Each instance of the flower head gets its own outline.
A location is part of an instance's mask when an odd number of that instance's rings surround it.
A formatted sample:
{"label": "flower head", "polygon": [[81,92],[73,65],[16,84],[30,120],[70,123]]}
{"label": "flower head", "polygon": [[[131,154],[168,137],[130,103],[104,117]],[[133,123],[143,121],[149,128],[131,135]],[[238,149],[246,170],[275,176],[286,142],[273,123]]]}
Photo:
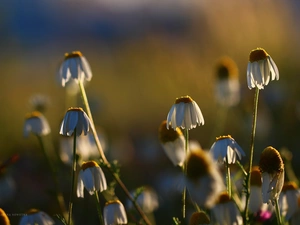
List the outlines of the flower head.
{"label": "flower head", "polygon": [[37,225],[35,224],[42,225],[52,225],[55,223],[54,221],[49,215],[42,211],[40,211],[36,209],[30,209],[30,210],[26,212],[26,216],[25,214],[21,219],[19,223],[19,225]]}
{"label": "flower head", "polygon": [[174,130],[178,127],[180,127],[183,129],[187,129],[189,130],[196,127],[198,125],[204,125],[204,119],[201,111],[198,105],[197,104],[191,97],[187,96],[183,96],[181,97],[176,99],[175,103],[171,108],[167,116],[167,123],[166,125],[168,130],[170,125]]}
{"label": "flower head", "polygon": [[194,212],[191,217],[189,223],[189,225],[209,225],[210,223],[210,219],[207,214],[203,211],[199,211],[201,212]]}
{"label": "flower head", "polygon": [[216,71],[217,78],[216,83],[215,92],[216,90],[216,100],[217,100],[219,104],[230,107],[235,105],[239,102],[240,98],[240,85],[238,77],[238,69],[236,64],[231,58],[227,57],[222,57],[217,64]]}
{"label": "flower head", "polygon": [[236,162],[237,158],[241,161],[242,156],[246,156],[243,150],[238,144],[230,135],[225,135],[227,136],[223,136],[217,137],[215,142],[212,146],[210,150],[211,154],[213,155],[214,159],[219,161],[220,162],[226,162],[226,157],[227,159],[229,164],[233,164]]}
{"label": "flower head", "polygon": [[262,191],[263,203],[267,203],[270,201],[273,203],[275,199],[278,199],[284,183],[284,164],[279,152],[274,148],[270,146],[266,148],[265,148],[261,154],[259,163],[259,167],[262,174]]}
{"label": "flower head", "polygon": [[197,150],[191,151],[187,157],[187,163],[185,183],[187,188],[191,195],[193,200],[200,206],[204,206],[208,208],[212,207],[214,203],[220,192],[224,190],[225,187],[221,176],[219,173],[217,166],[213,161],[210,154],[203,150],[199,149]]}
{"label": "flower head", "polygon": [[84,187],[86,188],[90,195],[92,195],[97,191],[103,192],[102,191],[107,189],[107,184],[105,176],[102,170],[99,166],[95,161],[89,161],[82,164],[81,169],[79,173],[77,188],[77,196],[83,198],[84,196]]}
{"label": "flower head", "polygon": [[44,136],[50,133],[51,131],[50,127],[47,120],[40,112],[36,111],[34,111],[26,116],[25,122],[24,125],[24,137],[28,137],[30,133],[30,132],[38,136]]}
{"label": "flower head", "polygon": [[7,215],[1,207],[0,210],[0,224],[3,225],[10,225],[10,221]]}
{"label": "flower head", "polygon": [[111,200],[113,201],[108,201],[105,205],[103,210],[104,224],[105,225],[112,225],[127,224],[127,217],[125,209],[122,203],[118,200]]}
{"label": "flower head", "polygon": [[76,136],[80,136],[83,132],[85,136],[86,135],[92,125],[87,115],[83,110],[82,108],[76,108],[70,107],[67,111],[63,120],[61,124],[60,133],[61,134],[65,136],[72,136],[72,135],[76,129]]}
{"label": "flower head", "polygon": [[297,210],[298,208],[298,199],[300,196],[300,192],[298,187],[296,183],[292,181],[284,183],[279,199],[279,204],[281,207],[282,215],[284,215],[286,219],[288,221]]}
{"label": "flower head", "polygon": [[64,60],[61,65],[58,72],[58,76],[60,84],[64,87],[67,82],[72,78],[76,82],[85,80],[90,81],[92,77],[92,74],[89,63],[80,51],[75,51],[71,53],[66,53],[65,56]]}
{"label": "flower head", "polygon": [[167,129],[166,125],[168,121],[164,120],[161,124],[159,128],[159,139],[162,146],[166,154],[175,166],[177,165],[182,166],[184,161],[185,161],[186,156],[185,149],[185,140],[183,135],[181,131],[178,127],[173,130],[174,129]]}
{"label": "flower head", "polygon": [[249,56],[249,60],[247,70],[247,78],[248,88],[251,89],[256,87],[259,89],[264,89],[264,86],[268,85],[269,81],[278,80],[279,80],[279,72],[277,67],[275,63],[269,54],[262,48],[258,48],[251,51]]}

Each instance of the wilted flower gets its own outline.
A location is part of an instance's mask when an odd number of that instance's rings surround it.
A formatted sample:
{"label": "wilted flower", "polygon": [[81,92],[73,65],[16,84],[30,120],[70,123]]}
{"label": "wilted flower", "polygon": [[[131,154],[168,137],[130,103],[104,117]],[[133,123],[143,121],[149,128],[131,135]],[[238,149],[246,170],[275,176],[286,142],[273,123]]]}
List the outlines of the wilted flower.
{"label": "wilted flower", "polygon": [[108,201],[105,205],[103,210],[104,224],[105,225],[112,225],[127,224],[127,217],[125,209],[122,203],[118,200],[111,200],[113,201]]}
{"label": "wilted flower", "polygon": [[236,162],[237,158],[241,161],[242,156],[246,156],[243,150],[237,143],[230,135],[225,135],[227,136],[221,136],[216,138],[216,141],[212,146],[210,150],[211,154],[213,155],[214,159],[219,161],[220,162],[226,162],[226,157],[227,159],[229,164],[233,164]]}
{"label": "wilted flower", "polygon": [[25,214],[21,219],[19,223],[19,225],[52,225],[55,223],[54,221],[49,215],[42,211],[40,211],[36,209],[30,209],[30,210],[26,212],[26,216]]}
{"label": "wilted flower", "polygon": [[64,87],[66,83],[70,80],[70,78],[74,79],[76,82],[85,80],[90,81],[92,77],[92,74],[89,63],[80,51],[75,51],[71,53],[66,53],[65,56],[64,60],[59,69],[58,73],[58,77],[60,84]]}
{"label": "wilted flower", "polygon": [[219,173],[217,166],[213,161],[209,153],[200,149],[198,150],[191,151],[187,157],[187,164],[186,173],[185,184],[192,198],[200,207],[204,206],[208,208],[212,207],[214,203],[220,192],[224,190],[225,188],[222,177]]}
{"label": "wilted flower", "polygon": [[217,77],[215,89],[216,93],[216,98],[219,104],[230,107],[236,105],[240,100],[240,85],[238,77],[238,69],[236,64],[231,58],[227,57],[222,57],[217,64],[216,73]]}
{"label": "wilted flower", "polygon": [[24,127],[24,137],[28,137],[30,132],[38,136],[44,136],[50,133],[51,131],[50,127],[47,120],[40,112],[36,111],[34,111],[26,116]]}
{"label": "wilted flower", "polygon": [[10,221],[7,215],[1,207],[0,210],[0,224],[3,225],[10,225]]}
{"label": "wilted flower", "polygon": [[268,203],[270,200],[273,204],[276,199],[278,199],[284,183],[284,165],[281,157],[279,152],[274,148],[270,146],[266,148],[265,148],[261,154],[259,163],[259,167],[262,174],[262,191],[263,203]]}
{"label": "wilted flower", "polygon": [[229,198],[228,194],[224,192],[220,194],[218,200],[216,204],[212,209],[213,218],[215,223],[212,224],[223,225],[242,225],[243,223],[242,217],[234,201],[233,201]]}
{"label": "wilted flower", "polygon": [[194,212],[191,217],[189,223],[189,225],[210,225],[210,220],[208,216],[204,211],[199,211],[201,212]]}
{"label": "wilted flower", "polygon": [[297,184],[294,182],[291,181],[289,182],[284,183],[279,199],[279,204],[281,207],[282,215],[285,216],[286,220],[289,220],[296,211],[297,211],[298,207],[298,198],[300,197],[300,193]]}
{"label": "wilted flower", "polygon": [[162,146],[166,154],[175,166],[180,165],[178,166],[182,166],[184,161],[185,161],[186,156],[185,147],[185,139],[181,131],[178,127],[173,130],[174,129],[167,129],[166,124],[167,124],[166,120],[161,123],[161,124],[159,128],[159,139]]}
{"label": "wilted flower", "polygon": [[189,130],[196,127],[198,124],[199,126],[204,124],[204,119],[201,111],[198,105],[197,104],[191,97],[187,96],[182,96],[184,97],[177,98],[174,105],[171,108],[168,114],[166,126],[168,130],[170,125],[174,130],[178,127]]}
{"label": "wilted flower", "polygon": [[[148,186],[146,186],[141,188],[140,188],[135,191],[131,193],[133,195],[136,202],[141,208],[145,213],[151,213],[158,208],[159,204],[158,199],[158,197],[154,189]],[[129,209],[133,209],[134,208],[132,202],[129,200],[128,199],[127,206]]]}
{"label": "wilted flower", "polygon": [[251,51],[249,57],[249,61],[247,69],[247,78],[248,88],[251,89],[256,87],[259,89],[264,89],[264,86],[268,85],[269,81],[278,80],[279,80],[279,72],[277,67],[275,63],[269,54],[262,48],[258,48]]}
{"label": "wilted flower", "polygon": [[84,196],[84,187],[86,188],[90,195],[92,195],[97,191],[103,192],[102,191],[107,189],[107,184],[105,176],[102,170],[99,166],[95,161],[89,161],[82,164],[81,169],[79,173],[78,179],[77,190],[77,197],[79,197],[83,198]]}
{"label": "wilted flower", "polygon": [[79,108],[70,107],[67,111],[63,120],[61,124],[60,133],[61,134],[65,136],[72,136],[72,135],[75,129],[76,131],[76,136],[80,136],[83,132],[85,136],[86,135],[92,125],[89,118],[82,108],[78,107]]}

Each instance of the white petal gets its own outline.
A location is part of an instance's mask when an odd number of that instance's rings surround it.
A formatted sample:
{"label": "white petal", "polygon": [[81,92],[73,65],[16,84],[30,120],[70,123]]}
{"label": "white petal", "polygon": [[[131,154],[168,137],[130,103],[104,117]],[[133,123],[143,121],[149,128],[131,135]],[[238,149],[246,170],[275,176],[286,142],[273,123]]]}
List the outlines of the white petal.
{"label": "white petal", "polygon": [[167,116],[167,123],[166,125],[168,130],[169,128],[170,122],[173,129],[174,127],[174,130],[176,129],[176,125],[174,126],[173,125],[173,121],[174,119],[172,118],[175,118],[174,115],[175,112],[176,114],[175,109],[175,104],[173,105],[172,106]]}
{"label": "white petal", "polygon": [[185,127],[183,123],[184,119],[185,107],[185,103],[181,102],[177,104],[176,105],[176,125],[179,126],[184,129]]}
{"label": "white petal", "polygon": [[83,172],[82,169],[79,173],[77,185],[77,197],[79,198],[83,198],[84,196],[84,187],[83,183],[82,178],[81,178],[83,174],[81,173]]}

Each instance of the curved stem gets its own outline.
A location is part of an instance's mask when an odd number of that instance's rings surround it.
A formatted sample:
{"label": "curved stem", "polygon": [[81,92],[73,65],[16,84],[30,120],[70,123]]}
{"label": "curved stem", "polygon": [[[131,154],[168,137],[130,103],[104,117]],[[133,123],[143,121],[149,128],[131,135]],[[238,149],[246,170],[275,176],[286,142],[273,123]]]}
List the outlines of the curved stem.
{"label": "curved stem", "polygon": [[[186,215],[186,191],[187,191],[186,187],[184,187],[182,195],[182,213],[184,219]],[[188,151],[188,146],[189,134],[187,129],[183,130],[186,132],[184,132],[185,140],[185,153],[187,157]],[[186,159],[183,165],[183,170],[184,174],[186,174],[187,166],[187,162]]]}
{"label": "curved stem", "polygon": [[258,102],[259,94],[259,90],[256,86],[254,97],[253,120],[252,123],[251,142],[250,145],[250,151],[249,166],[248,173],[246,177],[246,199],[244,215],[245,224],[245,225],[248,220],[248,210],[250,194],[250,183],[252,167],[253,160],[254,144],[255,134],[256,130],[257,116]]}
{"label": "curved stem", "polygon": [[275,201],[275,211],[278,225],[282,225],[282,220],[281,216],[278,202],[278,198],[276,198]]}

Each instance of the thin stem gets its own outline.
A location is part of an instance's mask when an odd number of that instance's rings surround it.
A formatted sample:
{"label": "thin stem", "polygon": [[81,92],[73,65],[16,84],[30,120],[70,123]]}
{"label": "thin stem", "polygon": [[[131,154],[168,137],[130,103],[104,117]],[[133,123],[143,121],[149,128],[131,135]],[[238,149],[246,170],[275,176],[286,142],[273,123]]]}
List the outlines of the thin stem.
{"label": "thin stem", "polygon": [[72,224],[71,223],[72,218],[73,202],[74,190],[75,182],[76,166],[77,166],[76,161],[76,128],[74,129],[73,138],[74,136],[73,143],[73,158],[72,175],[72,180],[70,196],[69,206],[69,210],[68,225]]}
{"label": "thin stem", "polygon": [[151,225],[151,223],[145,214],[140,207],[136,202],[128,190],[125,185],[119,177],[114,171],[107,159],[103,151],[95,126],[92,115],[89,105],[88,99],[86,94],[84,86],[82,82],[83,81],[79,81],[79,86],[82,97],[83,103],[86,109],[87,114],[93,126],[92,130],[96,145],[100,155],[100,157],[110,173],[114,178],[130,201],[132,202],[137,211],[140,215],[141,217],[147,225]]}
{"label": "thin stem", "polygon": [[282,220],[281,216],[278,202],[278,198],[275,198],[275,211],[278,225],[282,225]]}
{"label": "thin stem", "polygon": [[102,215],[102,212],[100,204],[99,196],[97,191],[95,191],[94,197],[95,195],[96,204],[98,215],[100,221],[100,225],[103,225],[104,223]]}
{"label": "thin stem", "polygon": [[250,194],[250,183],[252,167],[253,160],[254,144],[255,134],[256,130],[257,116],[258,103],[259,95],[259,90],[256,86],[254,97],[253,120],[252,123],[251,142],[250,145],[250,151],[249,166],[248,173],[246,177],[246,198],[245,209],[244,214],[245,212],[244,221],[245,219],[244,224],[246,224],[248,220],[248,210]]}
{"label": "thin stem", "polygon": [[62,214],[62,215],[64,219],[64,213],[66,212],[66,208],[63,195],[62,194],[59,190],[59,183],[56,175],[56,171],[55,167],[45,146],[44,141],[42,137],[38,135],[36,135],[39,142],[42,150],[46,159],[47,160],[51,171],[52,177],[55,187],[55,193],[57,201],[58,204]]}
{"label": "thin stem", "polygon": [[227,189],[229,198],[231,198],[232,194],[231,180],[230,169],[228,161],[228,156],[226,156],[226,170],[227,172],[226,177]]}
{"label": "thin stem", "polygon": [[[182,213],[184,219],[186,215],[186,191],[187,191],[186,187],[184,187],[182,195]],[[187,156],[188,152],[188,147],[189,149],[188,145],[189,135],[188,129],[186,129],[184,130],[185,142],[185,153]],[[187,171],[187,162],[186,159],[183,165],[183,171],[185,175]]]}

